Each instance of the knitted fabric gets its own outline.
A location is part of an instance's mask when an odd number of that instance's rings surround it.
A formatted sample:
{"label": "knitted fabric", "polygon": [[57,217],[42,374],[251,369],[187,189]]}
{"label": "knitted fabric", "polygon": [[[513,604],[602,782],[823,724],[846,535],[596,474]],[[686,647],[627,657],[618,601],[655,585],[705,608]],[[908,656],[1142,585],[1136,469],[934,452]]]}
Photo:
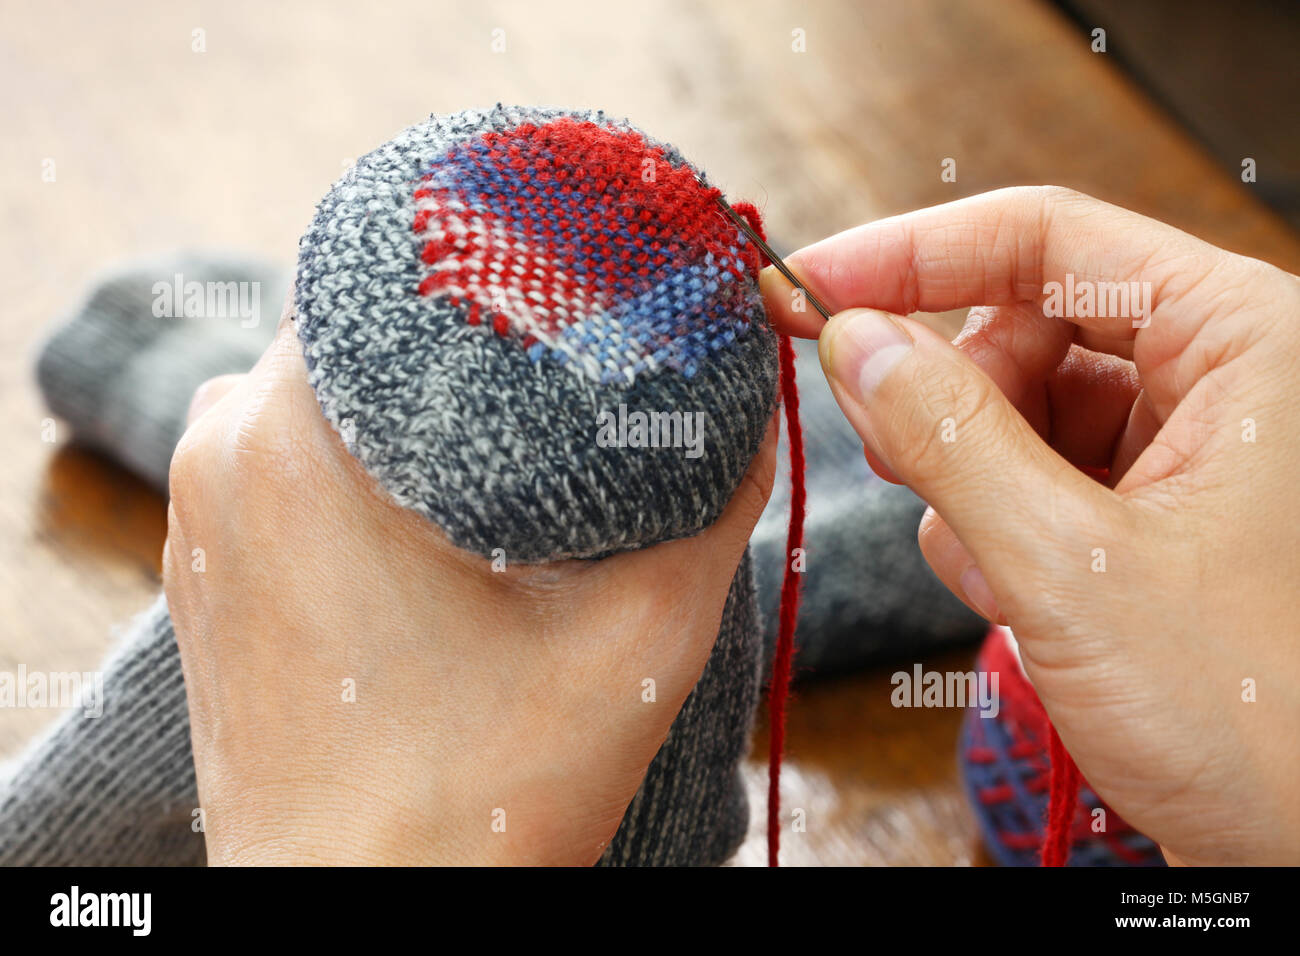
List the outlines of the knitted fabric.
{"label": "knitted fabric", "polygon": [[[767,326],[754,278],[758,260],[714,205],[711,219],[701,217],[717,195],[677,152],[599,114],[498,108],[485,113],[469,112],[413,127],[361,161],[325,198],[302,242],[295,303],[311,381],[325,415],[351,442],[349,448],[399,503],[428,516],[466,550],[529,562],[598,555],[697,533],[716,519],[747,469],[770,420],[776,388],[775,337]],[[621,408],[659,415],[702,413],[701,457],[687,457],[681,448],[623,447],[593,440],[599,415],[618,415]],[[464,172],[473,183],[457,192],[446,185]],[[538,305],[538,318],[520,319],[524,301]],[[539,220],[527,204],[547,212]],[[652,167],[654,183],[640,179]]]}
{"label": "knitted fabric", "polygon": [[[743,257],[739,232],[704,236],[690,232],[685,243],[651,241],[643,258],[635,238],[595,270],[582,273],[576,257],[593,243],[618,246],[604,231],[612,213],[668,236],[717,195],[678,154],[601,115],[497,108],[421,123],[365,158],[327,195],[302,243],[296,289],[297,326],[321,408],[368,470],[400,503],[430,517],[460,546],[488,557],[502,549],[510,562],[592,557],[697,533],[714,521],[742,479],[773,414],[776,382],[775,337],[765,323],[756,283],[757,259]],[[166,822],[176,802],[194,804],[192,769],[151,764],[159,736],[188,738],[183,699],[150,693],[133,670],[106,674],[105,696],[141,702],[109,711],[92,731],[67,718],[0,790],[0,862],[121,863],[145,842],[147,863],[194,862],[194,840],[180,839]],[[709,864],[724,861],[743,838],[748,817],[739,772],[757,699],[762,650],[748,556],[736,571],[711,659],[653,762],[602,862],[613,864]],[[525,198],[557,192],[572,202],[567,232],[557,240],[499,212],[511,205],[504,192],[443,193],[443,212],[454,209],[474,229],[496,214],[493,236],[507,238],[497,264],[528,263],[514,292],[551,310],[528,325],[508,291],[500,312],[484,313],[479,294],[501,291],[465,278],[482,246],[448,248],[461,277],[442,287],[425,282],[439,262],[429,254],[428,189],[450,189],[449,157],[476,150],[494,134],[523,135],[553,123],[614,155],[585,174],[606,185],[575,198],[560,182],[583,171],[554,158],[535,178],[515,184]],[[686,456],[681,448],[595,442],[598,415],[620,408],[700,417],[699,455]],[[134,771],[110,801],[99,801],[63,763],[88,754]],[[171,633],[160,607],[128,640],[127,657],[169,644]],[[626,188],[637,148],[656,163],[670,190],[634,193]],[[85,843],[59,824],[73,817],[110,835],[152,819],[132,837]],[[670,289],[681,289],[677,321],[666,321],[661,308],[623,307]],[[616,375],[592,374],[590,360],[626,360]],[[518,155],[506,148],[494,159],[503,179]],[[565,291],[563,315],[540,289]],[[180,675],[175,656],[159,664],[169,679]]]}
{"label": "knitted fabric", "polygon": [[756,255],[719,213],[710,190],[701,189],[696,173],[676,156],[630,129],[565,117],[486,131],[455,143],[433,161],[415,191],[414,229],[423,245],[420,257],[429,270],[418,291],[464,309],[469,325],[490,324],[501,337],[517,337],[534,360],[552,358],[599,383],[631,383],[642,373],[670,367],[690,378],[709,357],[747,332],[755,306],[744,278],[755,270]]}
{"label": "knitted fabric", "polygon": [[104,664],[104,714],[91,720],[75,710],[56,723],[12,764],[12,770],[0,779],[0,865],[201,865],[206,855],[197,813],[198,808],[184,681],[165,600],[161,597],[132,623],[120,645]]}
{"label": "knitted fabric", "polygon": [[[995,717],[983,718],[977,705],[968,708],[963,721],[960,764],[967,794],[989,853],[1003,866],[1038,866],[1048,810],[1050,772],[1049,745],[1051,730],[1047,715],[1021,667],[1012,639],[1006,629],[996,628],[989,633],[976,664],[981,673],[998,673],[999,711]],[[1126,823],[1084,783],[1080,787],[1077,805],[1070,825],[1071,845],[1067,864],[1071,866],[1163,866],[1163,859],[1157,846]],[[1105,830],[1093,832],[1094,810],[1105,810]]]}

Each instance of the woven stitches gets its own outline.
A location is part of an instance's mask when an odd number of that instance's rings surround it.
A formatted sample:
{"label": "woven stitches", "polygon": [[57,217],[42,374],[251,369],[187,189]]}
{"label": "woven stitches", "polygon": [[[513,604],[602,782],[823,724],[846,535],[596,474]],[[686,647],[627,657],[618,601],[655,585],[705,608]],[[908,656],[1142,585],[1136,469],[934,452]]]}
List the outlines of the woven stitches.
{"label": "woven stitches", "polygon": [[705,186],[691,169],[634,131],[567,117],[541,124],[529,123],[484,133],[457,144],[432,163],[414,194],[413,228],[423,241],[421,260],[430,269],[418,287],[420,295],[446,298],[471,325],[489,325],[499,336],[519,339],[533,362],[548,356],[602,384],[631,384],[639,374],[669,367],[690,378],[701,362],[747,333],[756,298],[757,255],[716,207],[719,191]]}

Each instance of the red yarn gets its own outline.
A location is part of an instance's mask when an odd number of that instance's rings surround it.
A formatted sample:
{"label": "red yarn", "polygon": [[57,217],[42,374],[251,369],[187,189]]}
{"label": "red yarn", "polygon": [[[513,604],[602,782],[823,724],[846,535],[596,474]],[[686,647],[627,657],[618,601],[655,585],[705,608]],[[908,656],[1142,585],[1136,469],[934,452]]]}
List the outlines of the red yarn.
{"label": "red yarn", "polygon": [[[769,690],[769,740],[768,851],[769,866],[778,866],[781,822],[779,782],[784,750],[786,714],[791,678],[794,641],[801,593],[801,572],[794,570],[794,550],[802,548],[806,501],[805,472],[806,465],[799,411],[794,349],[788,336],[779,335],[780,390],[785,415],[791,471],[791,492],[785,568],[780,601],[778,635]],[[731,207],[743,216],[758,235],[766,239],[757,208],[749,203],[736,203]]]}
{"label": "red yarn", "polygon": [[[1082,782],[1081,774],[1054,727],[1048,719],[1050,774],[1048,816],[1041,854],[1041,865],[1045,867],[1057,867],[1066,865],[1071,848],[1073,825],[1077,811],[1079,790]],[[1098,481],[1105,481],[1109,474],[1109,469],[1082,467],[1083,471]]]}
{"label": "red yarn", "polygon": [[800,599],[801,575],[794,569],[793,552],[802,546],[806,499],[805,480],[805,461],[802,432],[798,414],[798,395],[795,379],[795,355],[790,339],[783,335],[779,341],[780,381],[786,421],[791,469],[791,498],[786,550],[786,563],[780,601],[778,637],[769,692],[770,745],[769,754],[768,843],[769,866],[779,866],[780,816],[780,798],[779,781],[784,748],[786,709],[789,693],[795,633]]}
{"label": "red yarn", "polygon": [[1078,805],[1078,797],[1081,780],[1078,768],[1064,746],[1054,726],[1049,723],[1049,739],[1050,775],[1048,816],[1042,849],[1041,864],[1046,867],[1064,866],[1068,859],[1071,843],[1071,832]]}
{"label": "red yarn", "polygon": [[[434,268],[417,285],[420,295],[468,299],[467,322],[491,327],[499,336],[516,336],[526,350],[555,350],[592,376],[631,380],[642,370],[664,364],[681,370],[748,328],[753,290],[746,280],[761,266],[760,254],[718,210],[719,189],[703,186],[694,169],[635,130],[563,117],[542,124],[528,123],[487,132],[451,147],[423,175],[412,194],[416,207],[412,228],[422,241],[421,261]],[[634,324],[610,323],[614,304],[635,302],[657,283],[656,306],[681,313],[684,324],[667,334],[656,330],[653,340],[643,340],[638,322],[653,322],[635,310],[624,317]],[[706,260],[719,274],[705,286],[692,279],[692,267]],[[590,327],[559,349],[564,334]]]}

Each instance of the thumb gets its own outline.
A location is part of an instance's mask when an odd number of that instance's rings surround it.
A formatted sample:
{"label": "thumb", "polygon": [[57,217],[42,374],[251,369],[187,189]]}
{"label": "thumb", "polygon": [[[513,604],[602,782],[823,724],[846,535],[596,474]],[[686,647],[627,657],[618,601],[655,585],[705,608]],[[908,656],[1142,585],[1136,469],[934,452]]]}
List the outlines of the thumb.
{"label": "thumb", "polygon": [[917,322],[877,310],[853,309],[836,315],[820,333],[820,358],[838,403],[871,452],[942,516],[971,554],[999,597],[1010,593],[1032,567],[1062,564],[1072,567],[1089,553],[1087,542],[1097,540],[1099,528],[1120,505],[1112,492],[1079,472],[1046,445],[986,374],[943,338]]}

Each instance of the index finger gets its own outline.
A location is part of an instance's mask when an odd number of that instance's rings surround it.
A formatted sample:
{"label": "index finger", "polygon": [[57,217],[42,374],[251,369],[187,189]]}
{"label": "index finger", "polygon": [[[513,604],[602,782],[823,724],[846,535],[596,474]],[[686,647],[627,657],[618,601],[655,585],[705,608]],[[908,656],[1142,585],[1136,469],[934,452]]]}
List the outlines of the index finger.
{"label": "index finger", "polygon": [[[832,312],[863,306],[905,315],[916,311],[935,312],[981,305],[993,306],[1044,300],[1044,285],[1071,275],[1073,282],[1149,282],[1153,295],[1148,307],[1153,312],[1161,300],[1175,299],[1206,275],[1223,256],[1222,250],[1166,224],[1062,187],[1011,187],[861,225],[801,249],[785,261]],[[760,278],[773,326],[786,334],[816,338],[825,322],[815,311],[798,311],[786,280],[769,267]],[[1133,338],[1136,333],[1132,316],[1070,316],[1069,321],[1111,338]]]}

